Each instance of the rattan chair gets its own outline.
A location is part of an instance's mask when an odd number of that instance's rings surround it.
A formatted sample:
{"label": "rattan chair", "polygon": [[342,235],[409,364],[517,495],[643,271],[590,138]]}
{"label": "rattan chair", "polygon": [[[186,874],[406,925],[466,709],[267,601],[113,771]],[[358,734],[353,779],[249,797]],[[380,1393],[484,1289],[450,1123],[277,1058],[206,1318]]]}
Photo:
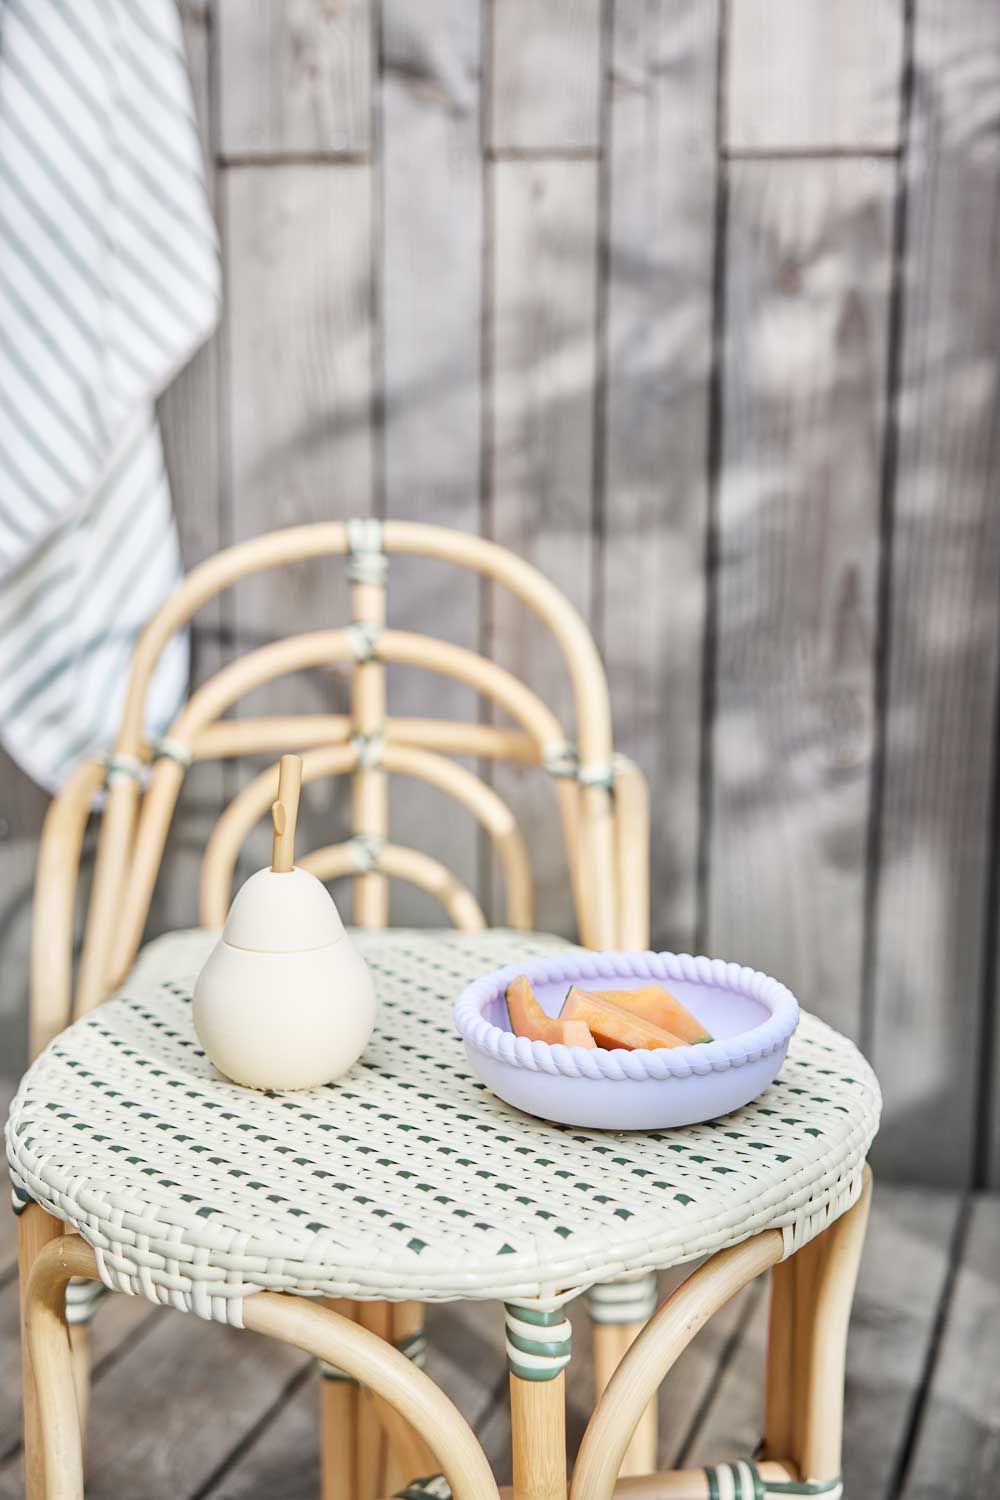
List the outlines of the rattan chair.
{"label": "rattan chair", "polygon": [[[508,807],[488,784],[448,756],[511,761],[550,776],[560,815],[580,940],[588,948],[643,950],[648,944],[648,808],[644,781],[636,767],[613,751],[607,682],[592,638],[578,614],[547,580],[517,556],[482,539],[416,523],[365,521],[297,527],[240,544],[197,567],[149,625],[137,645],[118,743],[109,755],[83,764],[50,807],[39,852],[32,958],[31,1050],[37,1057],[70,1022],[86,1017],[124,982],[136,963],[172,816],[189,764],[207,759],[300,750],[305,781],[346,774],[352,778],[352,836],[299,860],[323,879],[353,873],[355,925],[378,930],[388,923],[388,879],[410,881],[437,897],[455,928],[474,933],[487,925],[475,895],[430,855],[389,842],[387,777],[400,773],[452,795],[488,831],[504,876],[507,928],[527,933],[534,917],[527,847]],[[846,1324],[865,1221],[864,1153],[875,1127],[877,1089],[857,1058],[865,1100],[863,1126],[819,1158],[807,1191],[711,1241],[724,1247],[661,1308],[647,1334],[636,1341],[656,1301],[651,1270],[590,1291],[598,1408],[581,1451],[573,1489],[584,1500],[604,1500],[618,1477],[656,1468],[656,1384],[698,1325],[751,1277],[775,1264],[766,1448],[773,1467],[748,1465],[711,1484],[779,1487],[810,1478],[804,1493],[833,1494],[839,1469],[841,1388]],[[480,1449],[450,1404],[402,1355],[421,1349],[421,1302],[336,1299],[325,1308],[265,1290],[238,1300],[242,1322],[308,1349],[322,1360],[323,1500],[374,1500],[437,1462],[460,1500],[485,1500],[497,1491]],[[26,1450],[29,1500],[58,1500],[83,1493],[72,1410],[87,1413],[87,1283],[114,1278],[92,1220],[30,1163],[16,1100],[8,1140],[16,1191],[20,1187],[25,1343]],[[339,554],[346,559],[354,621],[264,645],[228,665],[191,696],[164,737],[148,746],[142,732],[147,688],[164,643],[210,598],[250,574],[305,559]],[[537,695],[500,666],[462,647],[384,625],[388,559],[398,552],[467,566],[511,592],[549,628],[562,652],[572,689],[576,723],[567,729]],[[542,1373],[511,1364],[518,1500],[555,1500],[566,1491],[551,1383],[566,1361],[528,1351]],[[222,814],[205,848],[200,900],[202,925],[215,929],[225,920],[239,850],[276,795],[276,766],[251,780]],[[426,669],[474,687],[512,722],[502,725],[387,716],[386,665]],[[246,693],[287,673],[336,662],[352,668],[349,714],[225,718]],[[106,788],[81,958],[73,976],[73,926],[81,852],[93,798]],[[701,1479],[661,1477],[671,1496],[707,1494]],[[67,1282],[75,1398],[62,1348]],[[156,1267],[123,1276],[123,1286],[149,1294]],[[523,1298],[507,1329],[525,1327]],[[563,1335],[552,1332],[537,1347],[556,1350]],[[562,1328],[554,1314],[537,1314],[544,1325]],[[361,1401],[356,1380],[375,1395]],[[64,1235],[65,1220],[85,1236]]]}

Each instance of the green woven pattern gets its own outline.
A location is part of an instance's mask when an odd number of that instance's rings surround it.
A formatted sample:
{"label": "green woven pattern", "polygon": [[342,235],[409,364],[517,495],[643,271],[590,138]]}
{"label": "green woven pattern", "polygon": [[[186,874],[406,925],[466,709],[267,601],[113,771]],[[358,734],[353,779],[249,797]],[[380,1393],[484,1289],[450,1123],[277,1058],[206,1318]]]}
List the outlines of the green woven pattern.
{"label": "green woven pattern", "polygon": [[872,1073],[851,1043],[805,1015],[778,1081],[750,1106],[721,1120],[676,1131],[611,1134],[546,1124],[499,1103],[471,1071],[450,1016],[454,997],[471,978],[502,964],[559,949],[558,938],[496,931],[359,934],[359,944],[372,968],[381,1005],[374,1035],[362,1063],[328,1088],[271,1096],[225,1083],[200,1051],[191,1026],[190,997],[195,976],[214,939],[210,933],[173,934],[148,946],[121,994],[59,1036],[27,1074],[12,1107],[7,1136],[15,1196],[35,1199],[80,1230],[94,1247],[107,1285],[238,1325],[244,1295],[261,1288],[343,1297],[428,1300],[478,1297],[557,1304],[593,1284],[693,1259],[771,1226],[781,1228],[790,1252],[854,1201],[880,1100]]}

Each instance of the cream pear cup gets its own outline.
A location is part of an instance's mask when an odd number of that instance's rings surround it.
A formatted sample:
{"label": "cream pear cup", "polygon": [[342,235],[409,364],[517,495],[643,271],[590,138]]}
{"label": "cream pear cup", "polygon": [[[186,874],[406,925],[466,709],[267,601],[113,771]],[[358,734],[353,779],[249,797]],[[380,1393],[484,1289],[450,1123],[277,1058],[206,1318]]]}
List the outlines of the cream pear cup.
{"label": "cream pear cup", "polygon": [[202,1048],[221,1073],[235,1082],[252,1088],[281,1091],[325,1085],[346,1072],[359,1058],[371,1035],[377,1007],[370,971],[345,930],[333,900],[319,880],[297,866],[289,870],[261,869],[237,893],[220,939],[197,979],[193,999],[193,1024]]}

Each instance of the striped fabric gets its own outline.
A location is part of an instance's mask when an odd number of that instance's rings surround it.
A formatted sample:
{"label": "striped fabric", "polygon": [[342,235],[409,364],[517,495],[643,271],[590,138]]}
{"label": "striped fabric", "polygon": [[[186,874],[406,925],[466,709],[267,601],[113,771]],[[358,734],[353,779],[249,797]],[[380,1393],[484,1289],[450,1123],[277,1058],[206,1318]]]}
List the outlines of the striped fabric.
{"label": "striped fabric", "polygon": [[[219,266],[175,0],[0,0],[0,734],[9,752],[42,784],[55,788],[82,757],[113,742],[134,637],[180,577],[179,550],[153,401],[208,335],[219,313]],[[180,637],[166,653],[151,692],[150,734],[166,727],[187,687],[187,641]]]}

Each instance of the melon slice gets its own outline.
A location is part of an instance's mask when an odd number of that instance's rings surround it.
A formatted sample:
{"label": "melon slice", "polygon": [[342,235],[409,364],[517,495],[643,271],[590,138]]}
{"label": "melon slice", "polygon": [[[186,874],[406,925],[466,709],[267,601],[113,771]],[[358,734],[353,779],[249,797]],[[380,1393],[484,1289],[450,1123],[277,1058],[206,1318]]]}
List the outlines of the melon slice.
{"label": "melon slice", "polygon": [[594,992],[587,992],[575,986],[570,987],[560,1013],[560,1019],[568,1022],[582,1021],[587,1024],[597,1045],[609,1049],[639,1049],[672,1048],[684,1045],[680,1038],[642,1016],[630,1013]]}
{"label": "melon slice", "polygon": [[631,990],[603,990],[595,992],[607,1001],[668,1031],[686,1043],[695,1044],[713,1041],[712,1036],[690,1010],[660,985],[653,983]]}
{"label": "melon slice", "polygon": [[597,1044],[587,1025],[581,1020],[551,1018],[544,1011],[538,1001],[526,976],[519,975],[508,985],[505,997],[513,1031],[519,1036],[548,1043],[595,1048]]}

